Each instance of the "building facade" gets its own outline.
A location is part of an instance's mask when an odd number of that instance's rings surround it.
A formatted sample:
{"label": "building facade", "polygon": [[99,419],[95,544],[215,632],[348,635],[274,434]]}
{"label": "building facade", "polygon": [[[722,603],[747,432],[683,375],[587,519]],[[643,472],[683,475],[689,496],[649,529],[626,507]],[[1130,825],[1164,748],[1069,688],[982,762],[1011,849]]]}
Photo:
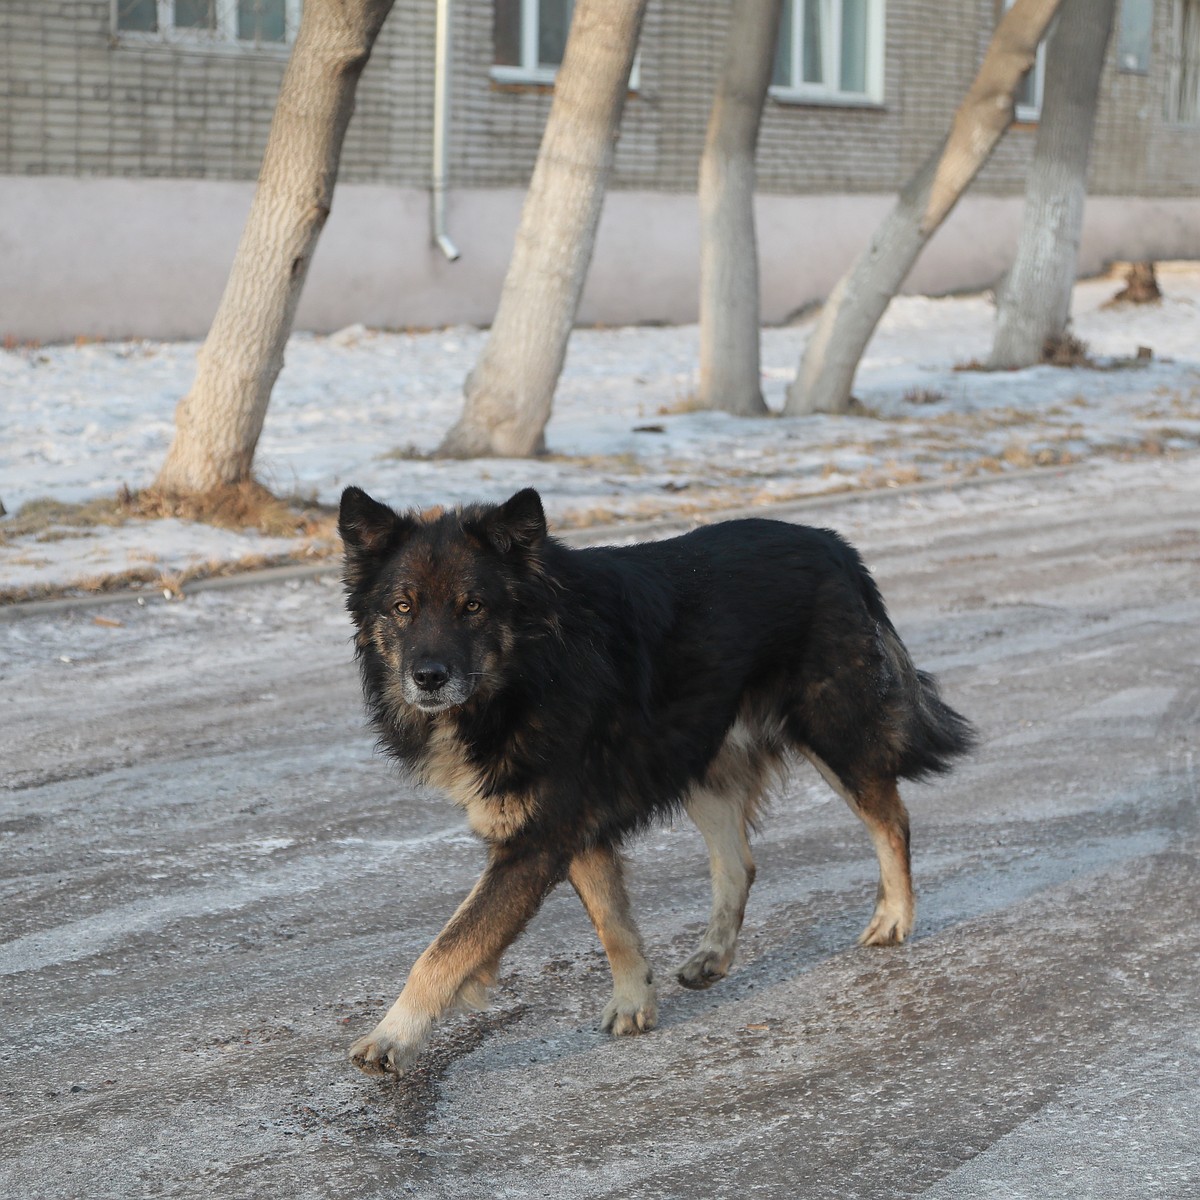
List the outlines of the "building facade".
{"label": "building facade", "polygon": [[[85,336],[201,336],[212,317],[249,205],[301,0],[3,0],[0,23],[0,336],[49,340]],[[324,331],[355,322],[391,328],[488,322],[495,305],[553,90],[572,0],[449,0],[446,230],[461,254],[450,263],[431,238],[436,0],[397,0],[361,81],[331,217],[312,265],[298,326]],[[785,0],[784,23],[760,140],[758,205],[765,319],[778,320],[825,295],[887,211],[899,187],[942,137],[985,52],[1002,0]],[[729,15],[726,0],[650,0],[595,256],[579,319],[604,323],[695,320],[698,264],[697,172]],[[1123,0],[1101,87],[1081,269],[1092,271],[1111,258],[1200,256],[1200,0]],[[913,272],[910,288],[937,291],[989,285],[1012,259],[1043,83],[1040,63],[1025,83],[1016,124]]]}

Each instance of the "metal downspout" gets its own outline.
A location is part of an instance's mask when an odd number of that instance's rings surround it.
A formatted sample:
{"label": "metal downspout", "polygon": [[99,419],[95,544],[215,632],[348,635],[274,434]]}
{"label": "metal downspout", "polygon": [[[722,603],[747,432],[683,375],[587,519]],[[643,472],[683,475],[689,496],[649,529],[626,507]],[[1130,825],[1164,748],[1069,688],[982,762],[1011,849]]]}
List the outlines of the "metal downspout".
{"label": "metal downspout", "polygon": [[449,131],[450,39],[451,0],[437,0],[435,48],[435,81],[432,174],[433,240],[450,262],[456,261],[461,255],[448,233],[446,225],[447,151]]}

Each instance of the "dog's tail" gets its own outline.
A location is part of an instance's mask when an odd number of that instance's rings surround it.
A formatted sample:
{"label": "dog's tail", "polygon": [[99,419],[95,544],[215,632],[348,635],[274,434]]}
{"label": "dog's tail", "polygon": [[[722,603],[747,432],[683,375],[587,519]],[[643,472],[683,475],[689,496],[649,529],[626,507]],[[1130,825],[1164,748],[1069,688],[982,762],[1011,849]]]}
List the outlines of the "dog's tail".
{"label": "dog's tail", "polygon": [[915,667],[907,649],[893,626],[873,577],[860,561],[860,578],[864,600],[876,627],[878,643],[885,665],[889,696],[889,737],[895,757],[895,774],[901,778],[918,779],[950,770],[954,759],[970,752],[977,744],[977,734],[971,722],[943,700],[936,679],[930,674]]}

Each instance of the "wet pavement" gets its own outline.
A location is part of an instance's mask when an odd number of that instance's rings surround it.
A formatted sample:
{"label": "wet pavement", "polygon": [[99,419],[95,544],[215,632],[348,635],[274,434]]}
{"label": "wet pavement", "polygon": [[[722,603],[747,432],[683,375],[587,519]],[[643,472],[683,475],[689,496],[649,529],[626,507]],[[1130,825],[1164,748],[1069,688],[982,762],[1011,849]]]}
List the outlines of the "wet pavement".
{"label": "wet pavement", "polygon": [[332,578],[0,622],[0,1193],[7,1197],[831,1197],[1188,1197],[1200,1194],[1200,901],[1200,461],[1194,458],[1060,471],[1021,481],[828,503],[803,518],[844,532],[865,551],[905,641],[984,734],[980,752],[947,780],[904,789],[912,813],[918,921],[914,939],[895,951],[853,948],[874,901],[874,856],[860,824],[808,768],[782,787],[754,844],[759,871],[734,972],[709,992],[688,993],[670,979],[704,929],[708,889],[703,842],[688,824],[654,830],[630,854],[634,908],[661,980],[660,1029],[639,1039],[612,1040],[595,1030],[609,987],[607,965],[573,892],[560,888],[506,959],[490,1011],[445,1021],[416,1072],[385,1083],[355,1073],[344,1053],[393,1000],[407,968],[471,885],[483,857],[455,809],[375,757],[364,723],[339,589]]}

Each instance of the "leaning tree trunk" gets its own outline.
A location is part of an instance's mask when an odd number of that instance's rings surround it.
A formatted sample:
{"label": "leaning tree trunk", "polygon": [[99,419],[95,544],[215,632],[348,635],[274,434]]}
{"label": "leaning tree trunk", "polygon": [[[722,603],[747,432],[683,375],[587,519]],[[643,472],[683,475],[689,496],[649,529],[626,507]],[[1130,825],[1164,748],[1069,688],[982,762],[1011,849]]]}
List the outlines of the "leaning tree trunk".
{"label": "leaning tree trunk", "polygon": [[456,457],[494,455],[523,457],[539,452],[590,260],[617,139],[646,0],[577,0],[562,63],[555,79],[554,96],[494,321],[480,359],[466,380],[464,412],[440,445],[439,453]]}
{"label": "leaning tree trunk", "polygon": [[1013,119],[1015,91],[1035,60],[1037,47],[1058,7],[1060,0],[1017,0],[999,22],[975,80],[956,113],[948,138],[926,161],[902,191],[897,204],[864,251],[834,288],[808,343],[795,381],[789,388],[785,410],[788,415],[849,411],[853,379],[861,357],[878,323],[923,248],[986,161]]}
{"label": "leaning tree trunk", "polygon": [[196,379],[176,410],[176,435],[154,486],[167,494],[199,493],[248,480],[271,391],[283,363],[283,354],[311,258],[330,210],[345,131],[353,111],[356,86],[379,31],[395,0],[305,0],[298,36],[282,82],[252,206],[213,325],[198,355]]}
{"label": "leaning tree trunk", "polygon": [[1063,0],[1058,23],[1047,48],[1044,97],[1034,155],[1029,177],[1022,228],[1014,264],[999,298],[997,330],[989,365],[996,368],[1028,367],[1042,360],[1045,348],[1061,340],[1066,332],[1076,274],[1086,192],[1087,170],[1102,70],[1114,16],[1115,0]]}
{"label": "leaning tree trunk", "polygon": [[700,229],[700,404],[740,415],[761,415],[767,412],[760,388],[760,307],[758,256],[754,216],[755,156],[763,106],[771,78],[782,0],[732,0],[729,30],[700,166],[699,185]]}

